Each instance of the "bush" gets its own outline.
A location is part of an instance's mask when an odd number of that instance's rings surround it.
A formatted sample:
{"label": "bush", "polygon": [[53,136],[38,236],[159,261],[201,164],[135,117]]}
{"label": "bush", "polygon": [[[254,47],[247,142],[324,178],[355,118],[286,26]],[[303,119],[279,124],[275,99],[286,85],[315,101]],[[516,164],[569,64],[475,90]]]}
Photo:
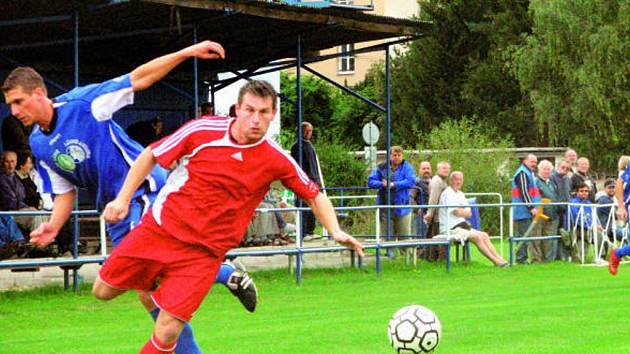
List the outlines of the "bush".
{"label": "bush", "polygon": [[[486,127],[481,123],[477,123],[470,119],[465,118],[459,121],[446,121],[427,135],[428,148],[435,151],[432,157],[434,165],[443,160],[450,162],[452,171],[457,170],[464,172],[464,185],[462,189],[465,193],[480,192],[497,192],[502,194],[504,202],[510,202],[511,178],[517,166],[517,158],[506,149],[513,147],[512,142],[509,138],[501,137],[494,131]],[[499,235],[499,208],[484,208],[480,210],[482,217],[482,228],[493,235]],[[478,198],[479,203],[497,203],[496,198]],[[504,220],[508,220],[507,216],[508,208],[505,208]]]}

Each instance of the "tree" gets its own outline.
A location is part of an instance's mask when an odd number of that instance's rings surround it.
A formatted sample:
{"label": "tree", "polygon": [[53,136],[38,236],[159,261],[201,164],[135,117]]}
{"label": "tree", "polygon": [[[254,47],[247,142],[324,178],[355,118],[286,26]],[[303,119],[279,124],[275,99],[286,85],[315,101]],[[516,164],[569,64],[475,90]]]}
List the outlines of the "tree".
{"label": "tree", "polygon": [[489,126],[494,126],[506,136],[514,136],[517,144],[529,144],[536,139],[535,134],[523,134],[523,127],[532,114],[529,101],[521,94],[518,83],[505,67],[505,60],[502,54],[506,47],[521,41],[521,34],[531,31],[531,24],[527,14],[527,2],[503,0],[499,1],[482,0],[472,1],[457,0],[453,1],[420,1],[422,19],[434,23],[433,31],[426,36],[410,44],[407,51],[393,61],[392,78],[393,112],[395,141],[416,142],[419,135],[436,127],[443,121],[451,119],[458,120],[466,116],[472,119],[487,122]]}
{"label": "tree", "polygon": [[546,134],[546,138],[553,144],[574,146],[582,155],[597,157],[592,164],[610,170],[617,158],[625,150],[624,137],[629,136],[628,115],[630,107],[630,97],[628,90],[630,75],[630,4],[625,1],[579,1],[559,0],[551,2],[537,0],[531,2],[530,11],[534,21],[534,29],[523,44],[511,48],[512,71],[519,79],[522,91],[531,97],[539,130]]}

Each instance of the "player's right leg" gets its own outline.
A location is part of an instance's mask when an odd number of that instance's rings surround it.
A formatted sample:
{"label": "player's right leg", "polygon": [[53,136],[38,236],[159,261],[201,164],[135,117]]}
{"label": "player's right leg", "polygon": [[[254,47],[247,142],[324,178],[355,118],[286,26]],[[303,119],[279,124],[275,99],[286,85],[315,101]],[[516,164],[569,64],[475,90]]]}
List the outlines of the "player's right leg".
{"label": "player's right leg", "polygon": [[157,354],[174,353],[177,347],[178,337],[184,326],[185,322],[175,317],[164,311],[162,311],[157,318],[152,336],[140,351],[141,354]]}

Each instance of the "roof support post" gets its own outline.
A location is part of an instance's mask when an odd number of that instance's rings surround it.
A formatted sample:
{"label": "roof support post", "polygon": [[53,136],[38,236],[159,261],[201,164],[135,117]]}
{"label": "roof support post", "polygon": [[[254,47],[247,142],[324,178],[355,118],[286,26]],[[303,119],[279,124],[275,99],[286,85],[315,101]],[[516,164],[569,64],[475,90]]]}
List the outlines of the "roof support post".
{"label": "roof support post", "polygon": [[[301,127],[302,121],[302,91],[301,78],[302,56],[302,39],[301,35],[298,35],[296,49],[296,93],[297,100],[296,104],[297,108],[297,130],[298,158],[298,163],[301,167],[303,166],[302,151],[302,131]],[[302,245],[302,231],[304,227],[304,222],[303,211],[299,211],[299,227],[296,233],[296,246],[300,249]],[[299,251],[296,257],[296,281],[299,286],[302,281],[302,255]],[[298,206],[303,208],[303,201],[298,198]]]}

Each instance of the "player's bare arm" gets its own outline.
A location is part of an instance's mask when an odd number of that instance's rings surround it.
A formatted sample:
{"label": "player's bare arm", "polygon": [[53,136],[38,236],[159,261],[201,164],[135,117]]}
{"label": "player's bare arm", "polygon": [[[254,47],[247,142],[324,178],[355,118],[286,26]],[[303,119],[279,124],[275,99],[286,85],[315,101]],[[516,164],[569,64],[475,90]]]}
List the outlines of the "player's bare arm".
{"label": "player's bare arm", "polygon": [[626,220],[627,218],[627,213],[624,205],[623,190],[623,182],[621,178],[617,178],[615,184],[615,193],[617,205],[617,215],[620,220]]}
{"label": "player's bare arm", "polygon": [[36,229],[30,233],[30,242],[41,248],[45,247],[52,243],[60,230],[70,215],[74,206],[74,201],[76,196],[76,192],[73,188],[69,192],[55,196],[52,214],[48,222],[43,223]]}
{"label": "player's bare arm", "polygon": [[138,67],[131,72],[131,80],[133,91],[138,91],[146,89],[154,84],[165,76],[179,64],[189,58],[196,57],[202,59],[225,59],[225,52],[222,46],[218,43],[207,40],[172,53],[162,56],[152,60]]}
{"label": "player's bare arm", "polygon": [[343,231],[340,227],[332,204],[328,198],[320,193],[314,198],[306,201],[316,217],[320,222],[329,232],[335,241],[357,252],[359,256],[364,256],[363,245],[354,238]]}
{"label": "player's bare arm", "polygon": [[157,163],[153,155],[151,148],[147,147],[139,156],[132,165],[121,189],[115,199],[106,205],[103,215],[105,220],[110,223],[115,223],[121,221],[127,216],[130,202],[135,192],[150,173]]}

